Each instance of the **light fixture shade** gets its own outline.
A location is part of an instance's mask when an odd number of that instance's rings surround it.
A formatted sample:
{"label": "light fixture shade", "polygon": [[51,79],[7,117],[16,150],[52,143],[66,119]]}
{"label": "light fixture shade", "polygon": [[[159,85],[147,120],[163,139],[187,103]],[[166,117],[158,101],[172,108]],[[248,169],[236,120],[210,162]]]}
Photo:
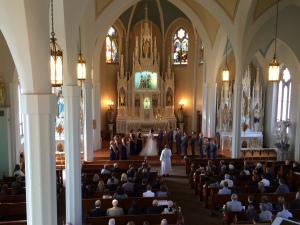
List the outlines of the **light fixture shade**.
{"label": "light fixture shade", "polygon": [[78,59],[77,72],[78,80],[82,80],[81,81],[86,79],[86,62],[83,57],[82,54],[79,54]]}
{"label": "light fixture shade", "polygon": [[51,38],[50,45],[50,59],[51,77],[51,83],[53,87],[55,87],[63,85],[63,54],[60,47],[56,42],[56,40],[55,38]]}
{"label": "light fixture shade", "polygon": [[223,69],[222,78],[222,80],[225,82],[229,81],[229,70],[227,66]]}
{"label": "light fixture shade", "polygon": [[279,81],[279,64],[275,55],[274,55],[273,59],[269,65],[269,73],[268,80],[271,82],[275,82]]}

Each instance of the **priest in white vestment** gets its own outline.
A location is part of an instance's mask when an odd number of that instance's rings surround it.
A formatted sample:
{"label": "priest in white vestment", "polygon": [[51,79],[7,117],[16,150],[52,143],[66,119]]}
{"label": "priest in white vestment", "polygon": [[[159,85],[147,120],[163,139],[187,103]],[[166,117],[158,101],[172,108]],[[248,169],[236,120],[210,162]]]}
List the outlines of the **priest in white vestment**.
{"label": "priest in white vestment", "polygon": [[169,150],[168,145],[165,145],[165,147],[161,154],[160,158],[161,164],[161,175],[164,176],[166,175],[169,176],[169,174],[172,174],[171,159],[170,159],[172,155],[172,153],[170,149]]}

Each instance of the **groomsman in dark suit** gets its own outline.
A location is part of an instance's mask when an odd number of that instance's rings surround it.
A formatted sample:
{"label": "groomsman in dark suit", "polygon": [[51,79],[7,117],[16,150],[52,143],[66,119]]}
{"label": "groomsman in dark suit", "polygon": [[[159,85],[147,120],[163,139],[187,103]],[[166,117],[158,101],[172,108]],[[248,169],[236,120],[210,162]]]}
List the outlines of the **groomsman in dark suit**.
{"label": "groomsman in dark suit", "polygon": [[204,139],[202,133],[199,133],[198,149],[199,151],[199,158],[203,158],[203,149]]}
{"label": "groomsman in dark suit", "polygon": [[173,153],[173,137],[174,139],[173,135],[173,131],[171,125],[169,128],[168,137],[168,141],[169,147],[172,153]]}
{"label": "groomsman in dark suit", "polygon": [[181,139],[181,147],[182,147],[184,152],[184,156],[187,156],[188,140],[188,137],[186,133],[187,132],[183,132],[183,137]]}
{"label": "groomsman in dark suit", "polygon": [[206,147],[206,152],[207,158],[211,158],[211,143],[210,139],[208,139]]}
{"label": "groomsman in dark suit", "polygon": [[158,133],[157,140],[159,155],[161,153],[162,149],[163,136],[163,132],[162,132],[161,128],[158,128]]}
{"label": "groomsman in dark suit", "polygon": [[196,139],[196,132],[193,131],[192,134],[191,141],[190,146],[191,144],[192,156],[194,159],[195,157],[195,153]]}
{"label": "groomsman in dark suit", "polygon": [[181,154],[181,142],[182,134],[179,127],[178,129],[177,127],[177,132],[175,136],[176,143],[176,147],[177,149],[176,154]]}

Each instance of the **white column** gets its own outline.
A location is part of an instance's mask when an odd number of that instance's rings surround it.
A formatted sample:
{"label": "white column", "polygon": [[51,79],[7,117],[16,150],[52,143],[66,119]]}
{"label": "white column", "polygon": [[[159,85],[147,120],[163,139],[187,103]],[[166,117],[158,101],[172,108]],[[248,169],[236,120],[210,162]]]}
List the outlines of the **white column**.
{"label": "white column", "polygon": [[232,135],[232,149],[231,154],[232,158],[238,158],[240,157],[241,141],[240,142],[241,136],[241,108],[242,88],[242,84],[234,84],[234,97],[233,112],[233,116]]}
{"label": "white column", "polygon": [[82,225],[82,215],[81,192],[81,163],[80,140],[80,102],[81,88],[78,86],[63,86],[64,99],[65,109],[65,150],[66,186],[66,221],[70,222],[74,225]]}
{"label": "white column", "polygon": [[207,95],[207,83],[204,83],[203,88],[203,95],[202,112],[202,133],[204,137],[207,137],[207,127],[206,123],[207,119],[206,121],[207,113],[207,99],[206,101]]}
{"label": "white column", "polygon": [[206,97],[206,136],[209,137],[215,137],[216,115],[216,97],[217,87],[217,83],[207,83],[206,92],[207,90]]}
{"label": "white column", "polygon": [[194,79],[193,90],[193,99],[192,112],[193,110],[192,117],[192,131],[196,131],[197,124],[197,112],[196,108],[197,92],[197,77],[198,59],[198,46],[199,42],[197,39],[195,42],[195,49],[194,66],[194,76],[193,81]]}
{"label": "white column", "polygon": [[100,106],[100,82],[95,82],[94,85],[93,100],[93,104],[94,120],[96,120],[96,129],[94,129],[94,150],[102,149],[101,148],[101,125]]}
{"label": "white column", "polygon": [[10,169],[10,174],[12,174],[12,170],[14,165],[19,162],[20,144],[21,139],[20,136],[19,115],[19,108],[18,87],[18,82],[10,82],[9,85],[11,112],[10,110],[11,118],[10,116],[11,120],[12,129],[11,136],[12,142],[11,140],[12,145],[11,147],[12,151],[10,153],[10,163],[9,161]]}
{"label": "white column", "polygon": [[56,178],[55,157],[55,143],[54,139],[55,129],[55,114],[56,104],[55,95],[49,94],[38,95],[30,94],[30,95],[21,95],[22,111],[24,118],[25,132],[24,136],[26,173],[26,192],[27,224],[30,225],[34,225],[38,224],[49,225],[57,224]]}
{"label": "white column", "polygon": [[92,94],[93,84],[91,83],[84,82],[83,85],[84,108],[84,160],[87,161],[93,161],[93,127],[92,98]]}
{"label": "white column", "polygon": [[295,150],[294,157],[295,161],[300,161],[300,127],[299,123],[300,119],[300,84],[298,84],[298,102],[297,117],[296,122],[297,120],[296,128],[295,145]]}

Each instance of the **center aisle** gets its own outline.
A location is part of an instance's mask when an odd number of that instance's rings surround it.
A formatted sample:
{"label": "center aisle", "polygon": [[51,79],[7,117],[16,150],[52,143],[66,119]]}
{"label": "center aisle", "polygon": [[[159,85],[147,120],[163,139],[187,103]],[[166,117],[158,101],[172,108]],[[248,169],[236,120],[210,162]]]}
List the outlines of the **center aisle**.
{"label": "center aisle", "polygon": [[174,202],[180,207],[181,207],[184,218],[184,223],[187,225],[208,224],[213,225],[218,225],[222,224],[221,213],[217,213],[212,217],[209,215],[208,210],[204,208],[198,197],[194,193],[192,189],[191,190],[188,183],[188,179],[185,173],[183,166],[173,166],[173,175],[169,177],[164,177],[164,180],[170,192],[170,199]]}

